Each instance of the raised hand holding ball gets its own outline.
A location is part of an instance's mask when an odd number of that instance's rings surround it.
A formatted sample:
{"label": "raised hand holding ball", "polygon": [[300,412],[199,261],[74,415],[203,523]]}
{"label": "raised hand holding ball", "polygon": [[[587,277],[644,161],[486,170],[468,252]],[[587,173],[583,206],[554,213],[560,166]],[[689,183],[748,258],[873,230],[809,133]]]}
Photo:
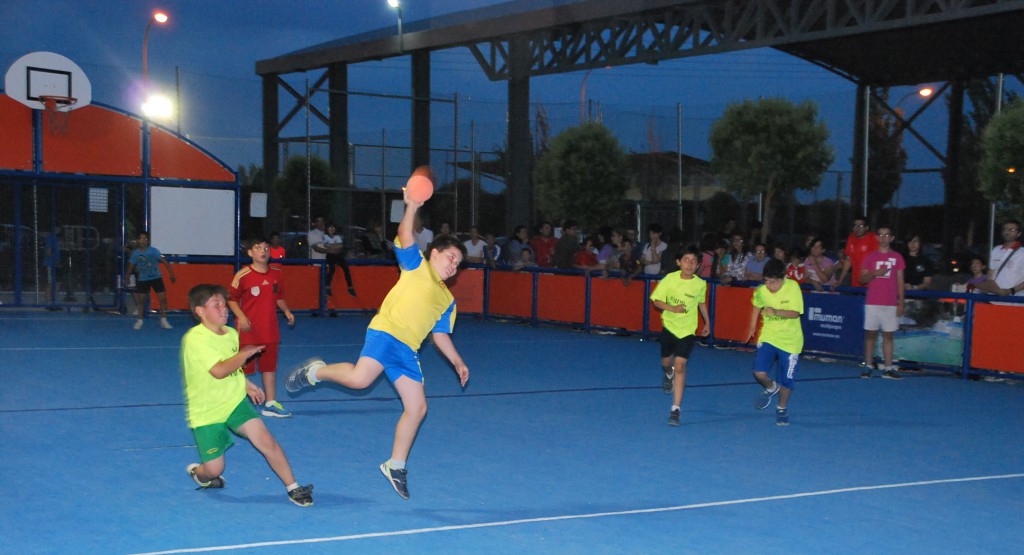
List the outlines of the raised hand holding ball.
{"label": "raised hand holding ball", "polygon": [[428,200],[432,196],[434,188],[433,183],[430,178],[430,171],[428,166],[422,166],[417,168],[409,179],[405,187],[408,198],[415,202],[422,203]]}

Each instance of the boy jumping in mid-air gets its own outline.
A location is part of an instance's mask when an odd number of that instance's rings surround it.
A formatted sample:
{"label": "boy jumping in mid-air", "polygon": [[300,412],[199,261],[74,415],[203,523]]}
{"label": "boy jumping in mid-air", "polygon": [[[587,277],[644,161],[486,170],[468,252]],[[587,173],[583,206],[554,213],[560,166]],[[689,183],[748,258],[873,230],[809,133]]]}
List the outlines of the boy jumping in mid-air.
{"label": "boy jumping in mid-air", "polygon": [[[787,406],[794,386],[796,369],[804,341],[800,318],[804,310],[803,295],[798,282],[786,278],[786,263],[772,258],[765,265],[763,272],[764,283],[755,290],[752,297],[753,310],[751,318],[748,340],[756,337],[758,317],[764,319],[757,345],[753,374],[756,380],[764,389],[755,401],[756,408],[765,409],[771,404],[771,400],[777,395],[776,425],[787,426],[789,422]],[[775,381],[768,377],[778,363]]]}
{"label": "boy jumping in mid-air", "polygon": [[238,271],[232,280],[228,305],[234,315],[242,346],[261,345],[265,348],[245,364],[245,373],[249,376],[258,370],[261,374],[266,399],[260,408],[261,415],[271,417],[290,417],[291,413],[276,400],[276,371],[280,338],[277,310],[281,310],[290,325],[294,324],[294,316],[290,311],[284,296],[284,277],[280,266],[269,264],[271,246],[264,238],[256,238],[251,241],[248,253],[252,260],[251,264]]}
{"label": "boy jumping in mid-air", "polygon": [[181,347],[188,424],[193,432],[202,463],[191,463],[187,468],[188,473],[201,489],[224,488],[225,451],[234,444],[230,431],[248,439],[265,458],[273,471],[285,486],[290,500],[298,506],[312,506],[312,485],[298,486],[285,453],[247,400],[247,396],[255,403],[262,403],[264,395],[262,390],[246,378],[241,368],[247,360],[263,350],[263,346],[250,345],[239,348],[238,332],[226,325],[228,317],[227,292],[221,285],[196,285],[189,293],[190,308],[194,317],[201,322],[184,334]]}
{"label": "boy jumping in mid-air", "polygon": [[414,439],[427,410],[422,373],[418,351],[425,336],[430,333],[434,344],[453,366],[464,387],[469,377],[469,370],[456,349],[450,336],[456,319],[456,302],[444,282],[455,275],[465,254],[463,244],[451,235],[438,235],[426,250],[430,260],[425,260],[414,240],[413,229],[416,211],[424,204],[413,200],[405,193],[406,210],[398,229],[394,251],[401,270],[399,280],[386,297],[378,313],[369,324],[363,349],[356,363],[338,363],[327,365],[321,359],[313,359],[291,372],[286,381],[286,387],[291,393],[326,380],[353,389],[367,389],[383,371],[393,384],[403,402],[403,412],[396,427],[391,459],[379,466],[380,470],[403,499],[408,499],[406,462]]}
{"label": "boy jumping in mid-air", "polygon": [[706,305],[706,281],[695,275],[701,259],[701,252],[696,246],[680,247],[674,257],[680,270],[668,274],[658,284],[650,299],[655,307],[662,312],[663,329],[660,337],[662,369],[664,373],[663,390],[666,394],[673,393],[673,401],[668,422],[672,426],[680,425],[680,408],[684,392],[687,366],[696,339],[695,334],[698,324],[698,311],[705,323],[700,334],[705,337],[710,336],[709,317]]}

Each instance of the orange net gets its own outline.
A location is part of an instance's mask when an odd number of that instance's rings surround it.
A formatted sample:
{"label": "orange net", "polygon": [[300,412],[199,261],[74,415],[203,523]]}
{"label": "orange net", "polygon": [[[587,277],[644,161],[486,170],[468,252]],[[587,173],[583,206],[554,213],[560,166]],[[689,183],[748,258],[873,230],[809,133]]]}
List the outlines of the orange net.
{"label": "orange net", "polygon": [[63,135],[67,133],[69,116],[72,107],[77,102],[77,98],[62,96],[40,96],[39,99],[44,105],[44,116],[49,130],[54,134]]}

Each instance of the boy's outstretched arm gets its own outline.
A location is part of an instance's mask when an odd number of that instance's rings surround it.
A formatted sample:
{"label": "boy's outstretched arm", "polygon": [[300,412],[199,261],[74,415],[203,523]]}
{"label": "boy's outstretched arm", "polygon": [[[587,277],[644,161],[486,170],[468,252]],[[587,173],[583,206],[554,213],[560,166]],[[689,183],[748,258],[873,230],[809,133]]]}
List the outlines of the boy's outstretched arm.
{"label": "boy's outstretched arm", "polygon": [[403,187],[403,199],[406,205],[406,209],[398,228],[397,236],[403,248],[407,248],[415,242],[415,240],[413,232],[416,212],[423,204],[422,202],[416,202],[409,198],[407,191]]}
{"label": "boy's outstretched arm", "polygon": [[247,360],[265,348],[263,345],[248,345],[240,348],[238,353],[215,364],[209,371],[211,375],[218,379],[222,379],[230,375],[243,366]]}
{"label": "boy's outstretched arm", "polygon": [[432,335],[433,342],[441,352],[452,364],[460,379],[460,385],[464,387],[468,381],[469,377],[469,370],[459,354],[449,334],[435,331]]}

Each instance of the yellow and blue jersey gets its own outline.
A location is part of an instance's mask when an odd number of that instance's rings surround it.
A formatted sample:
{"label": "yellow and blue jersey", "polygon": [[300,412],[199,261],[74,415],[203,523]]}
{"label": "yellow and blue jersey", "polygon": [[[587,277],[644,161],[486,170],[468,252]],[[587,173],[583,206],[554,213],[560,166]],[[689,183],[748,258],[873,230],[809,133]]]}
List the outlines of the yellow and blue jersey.
{"label": "yellow and blue jersey", "polygon": [[425,259],[415,243],[404,248],[396,238],[395,253],[401,272],[399,280],[386,296],[378,313],[369,324],[369,328],[387,333],[417,352],[424,338],[431,332],[451,333],[456,319],[456,305],[454,297],[438,274]]}

